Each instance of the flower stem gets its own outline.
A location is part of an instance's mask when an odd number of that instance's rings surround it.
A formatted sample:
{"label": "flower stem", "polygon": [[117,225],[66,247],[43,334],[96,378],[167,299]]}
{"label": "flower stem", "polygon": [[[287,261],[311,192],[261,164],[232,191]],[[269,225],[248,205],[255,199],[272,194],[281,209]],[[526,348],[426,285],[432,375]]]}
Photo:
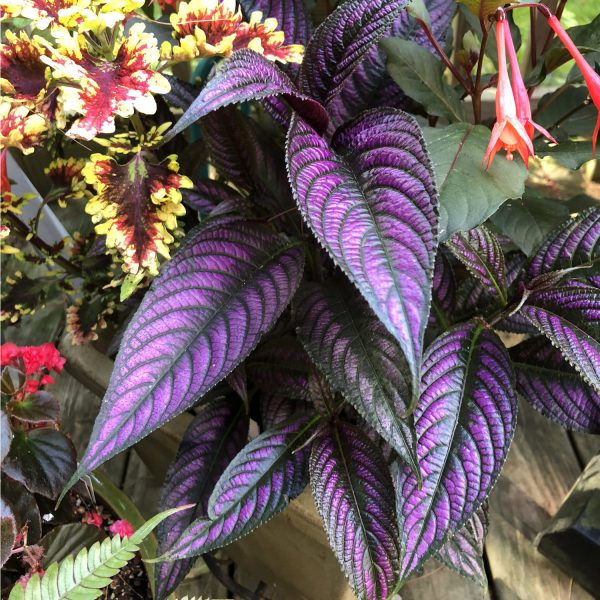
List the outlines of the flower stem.
{"label": "flower stem", "polygon": [[55,255],[52,247],[32,232],[32,230],[17,217],[10,213],[6,213],[5,216],[10,222],[14,231],[24,240],[30,243],[49,258],[58,264],[68,273],[78,277],[82,277],[82,272],[77,266],[65,258],[59,255]]}
{"label": "flower stem", "polygon": [[416,21],[423,31],[439,56],[446,66],[468,94],[473,92],[473,87],[472,82],[465,80],[451,60],[446,54],[425,22],[417,18]]}
{"label": "flower stem", "polygon": [[472,95],[473,115],[475,124],[481,123],[481,98],[482,92],[481,81],[483,64],[487,43],[489,36],[489,28],[487,28],[485,22],[481,19],[482,33],[482,37],[479,56],[477,66],[475,82]]}

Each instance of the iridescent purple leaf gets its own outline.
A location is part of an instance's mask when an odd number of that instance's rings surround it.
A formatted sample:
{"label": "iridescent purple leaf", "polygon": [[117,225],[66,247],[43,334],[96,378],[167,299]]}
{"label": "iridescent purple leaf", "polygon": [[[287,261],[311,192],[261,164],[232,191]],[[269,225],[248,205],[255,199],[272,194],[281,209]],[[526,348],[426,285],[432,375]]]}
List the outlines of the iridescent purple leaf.
{"label": "iridescent purple leaf", "polygon": [[[159,541],[158,552],[162,554],[168,550],[172,544],[193,520],[207,514],[208,501],[216,483],[227,466],[244,445],[247,439],[249,421],[242,403],[231,397],[221,397],[209,403],[189,426],[181,442],[175,459],[168,469],[158,511],[190,504],[197,504],[196,509],[175,513],[162,522],[157,530],[157,537]],[[196,559],[183,559],[179,561],[159,563],[156,569],[156,592],[159,599],[166,598],[177,586],[193,565]]]}
{"label": "iridescent purple leaf", "polygon": [[323,520],[330,544],[356,596],[361,600],[378,600],[388,597],[393,590],[397,580],[399,555],[397,522],[395,516],[392,478],[385,460],[378,447],[359,429],[342,422],[323,431],[314,442],[310,460],[310,480],[316,507]]}
{"label": "iridescent purple leaf", "polygon": [[511,348],[510,353],[516,374],[517,390],[524,397],[539,411],[553,421],[570,430],[599,434],[600,430],[600,394],[584,382],[577,372],[563,357],[560,351],[552,346],[544,336],[530,339]]}
{"label": "iridescent purple leaf", "polygon": [[[529,281],[544,273],[572,267],[593,262],[600,262],[600,208],[592,207],[582,212],[574,219],[570,219],[554,230],[533,256],[527,270],[527,277]],[[581,276],[586,276],[588,269],[580,271]]]}
{"label": "iridescent purple leaf", "polygon": [[422,487],[409,468],[402,466],[397,470],[396,488],[401,550],[401,577],[404,581],[444,545],[452,534],[468,521],[487,496],[496,480],[506,457],[515,428],[517,407],[513,372],[507,351],[496,334],[479,323],[470,322],[456,326],[439,337],[426,351],[423,362],[421,396],[414,412],[417,437],[417,454],[423,478]]}
{"label": "iridescent purple leaf", "polygon": [[[333,123],[337,128],[365,110],[380,107],[406,108],[408,102],[406,97],[387,73],[385,64],[386,58],[385,52],[377,47],[373,47],[367,53],[352,74],[348,77],[339,93],[327,106]],[[425,0],[425,5],[430,15],[432,34],[443,44],[456,9],[456,0]],[[434,50],[424,32],[406,10],[401,12],[388,33],[392,36],[415,41],[432,52]]]}
{"label": "iridescent purple leaf", "polygon": [[465,232],[455,233],[445,244],[458,260],[462,262],[470,273],[482,283],[487,293],[497,297],[503,306],[507,303],[507,281],[505,269],[505,258],[499,242],[495,235],[483,225]]}
{"label": "iridescent purple leaf", "polygon": [[249,398],[247,386],[247,377],[244,363],[241,363],[226,378],[227,383],[242,401],[248,413],[249,405]]}
{"label": "iridescent purple leaf", "polygon": [[487,531],[488,521],[484,510],[481,506],[466,524],[452,537],[446,543],[436,555],[436,559],[440,561],[463,576],[472,579],[482,586],[487,588],[487,578],[483,560],[484,542]]}
{"label": "iridescent purple leaf", "polygon": [[416,395],[424,331],[428,319],[435,252],[437,244],[437,195],[427,153],[416,121],[407,114],[391,109],[380,109],[366,113],[337,132],[332,147],[305,121],[297,115],[293,119],[288,137],[288,167],[291,183],[302,214],[320,242],[343,271],[358,288],[376,314],[400,343],[411,370],[413,395]]}
{"label": "iridescent purple leaf", "polygon": [[195,181],[192,189],[181,190],[184,201],[186,205],[200,213],[201,217],[207,217],[220,203],[225,202],[233,203],[243,201],[243,197],[233,188],[221,182],[205,179],[200,179]]}
{"label": "iridescent purple leaf", "polygon": [[407,0],[348,0],[339,6],[318,28],[308,44],[305,53],[299,76],[299,88],[308,95],[326,104],[338,94],[343,84],[352,73],[368,51],[384,36],[407,3]]}
{"label": "iridescent purple leaf", "polygon": [[432,286],[432,310],[430,316],[430,324],[437,323],[445,329],[450,317],[455,310],[456,300],[456,284],[453,267],[449,258],[444,251],[440,248],[436,255],[434,272]]}
{"label": "iridescent purple leaf", "polygon": [[310,358],[296,337],[289,335],[278,337],[271,337],[261,344],[250,356],[246,364],[246,371],[253,384],[268,394],[282,395],[292,399],[303,400],[307,399],[307,388],[308,374],[310,367]]}
{"label": "iridescent purple leaf", "polygon": [[327,112],[317,101],[299,92],[289,77],[273,63],[261,55],[249,49],[237,50],[230,58],[222,61],[213,76],[206,84],[186,111],[164,137],[164,142],[166,142],[198,120],[213,111],[228,105],[275,96],[281,96],[320,131],[326,128],[328,120]]}
{"label": "iridescent purple leaf", "polygon": [[307,415],[309,412],[310,405],[303,401],[294,400],[276,395],[262,395],[259,400],[259,406],[262,429],[263,431],[273,428],[287,420],[293,416],[303,415]]}
{"label": "iridescent purple leaf", "polygon": [[117,453],[130,446],[192,405],[247,357],[264,334],[274,325],[296,290],[303,270],[303,251],[301,247],[259,225],[232,218],[221,217],[201,224],[182,244],[178,254],[168,263],[145,296],[124,335],[111,379],[85,455],[81,461],[76,477],[91,471]]}
{"label": "iridescent purple leaf", "polygon": [[597,392],[600,392],[600,289],[582,284],[571,284],[530,294],[520,312],[559,349],[564,357]]}
{"label": "iridescent purple leaf", "polygon": [[302,285],[295,299],[298,325],[298,335],[315,364],[323,371],[334,391],[341,393],[357,410],[364,419],[387,441],[417,473],[418,465],[415,454],[415,440],[411,419],[406,416],[410,398],[410,372],[401,348],[396,340],[373,313],[357,291],[341,280],[331,284],[309,283]]}
{"label": "iridescent purple leaf", "polygon": [[182,533],[162,560],[170,560],[195,556],[227,545],[252,531],[285,508],[289,502],[303,491],[308,479],[308,454],[311,446],[305,443],[317,419],[300,416],[260,435],[243,448],[229,465],[217,483],[209,501],[208,518],[197,519]]}
{"label": "iridescent purple leaf", "polygon": [[310,401],[315,409],[322,415],[326,417],[330,417],[334,415],[339,401],[336,402],[335,394],[329,385],[326,376],[312,364],[309,375],[308,382],[308,393]]}

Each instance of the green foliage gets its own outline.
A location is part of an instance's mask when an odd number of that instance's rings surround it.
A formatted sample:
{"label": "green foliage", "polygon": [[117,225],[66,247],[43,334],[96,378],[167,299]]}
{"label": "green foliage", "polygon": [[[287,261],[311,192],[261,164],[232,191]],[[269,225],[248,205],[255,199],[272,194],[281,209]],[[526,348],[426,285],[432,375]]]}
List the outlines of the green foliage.
{"label": "green foliage", "polygon": [[481,163],[489,140],[489,130],[485,127],[460,123],[444,128],[424,128],[423,133],[428,146],[440,197],[440,240],[444,241],[458,231],[466,231],[476,227],[490,217],[507,199],[522,197],[527,171],[522,163],[515,161],[510,162],[502,159],[496,159],[487,171]]}
{"label": "green foliage", "polygon": [[158,524],[170,515],[188,507],[180,507],[162,512],[148,521],[129,538],[122,538],[116,536],[94,544],[89,550],[84,548],[75,556],[70,555],[60,562],[51,564],[42,578],[37,572],[28,582],[25,588],[18,582],[10,593],[9,600],[60,600],[93,599],[102,596],[102,589],[110,584],[111,580],[139,549],[139,546]]}
{"label": "green foliage", "polygon": [[464,109],[459,94],[444,80],[443,73],[445,68],[442,62],[430,52],[415,42],[398,38],[391,38],[381,43],[388,56],[387,70],[393,79],[407,95],[424,106],[429,114],[447,118],[450,122],[465,121]]}

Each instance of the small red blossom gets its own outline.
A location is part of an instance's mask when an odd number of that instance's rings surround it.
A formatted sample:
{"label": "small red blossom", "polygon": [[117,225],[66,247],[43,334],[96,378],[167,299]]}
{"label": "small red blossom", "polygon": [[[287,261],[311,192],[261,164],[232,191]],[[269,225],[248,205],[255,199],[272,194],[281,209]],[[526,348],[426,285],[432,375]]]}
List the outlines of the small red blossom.
{"label": "small red blossom", "polygon": [[532,141],[536,129],[553,143],[557,143],[555,139],[550,135],[548,131],[533,121],[530,100],[520,69],[516,52],[513,42],[508,21],[505,19],[502,20],[505,41],[511,68],[511,81],[512,89],[515,100],[517,117],[524,126],[529,137]]}
{"label": "small red blossom", "polygon": [[529,156],[533,156],[534,152],[531,140],[517,114],[516,104],[509,78],[506,59],[506,48],[504,32],[504,26],[502,20],[496,20],[496,32],[498,59],[498,81],[496,97],[496,122],[493,128],[491,138],[483,162],[488,169],[499,149],[506,150],[506,159],[511,161],[515,150],[520,154],[526,166],[528,166]]}
{"label": "small red blossom", "polygon": [[592,100],[599,112],[592,139],[592,148],[593,154],[595,157],[597,139],[600,129],[600,75],[591,67],[562,26],[556,15],[551,15],[548,19],[548,23],[574,59],[583,76],[589,91]]}
{"label": "small red blossom", "polygon": [[0,346],[0,367],[11,366],[23,369],[26,379],[24,391],[28,393],[35,393],[40,386],[54,383],[54,379],[49,373],[50,371],[61,372],[66,360],[52,343],[46,343],[39,346],[26,346],[20,347],[8,342]]}
{"label": "small red blossom", "polygon": [[110,525],[109,528],[111,535],[118,535],[123,538],[124,537],[131,537],[135,532],[135,531],[131,524],[126,520],[117,520]]}
{"label": "small red blossom", "polygon": [[101,528],[103,521],[102,517],[99,513],[95,512],[88,512],[83,516],[82,522],[86,524],[92,525],[98,528]]}

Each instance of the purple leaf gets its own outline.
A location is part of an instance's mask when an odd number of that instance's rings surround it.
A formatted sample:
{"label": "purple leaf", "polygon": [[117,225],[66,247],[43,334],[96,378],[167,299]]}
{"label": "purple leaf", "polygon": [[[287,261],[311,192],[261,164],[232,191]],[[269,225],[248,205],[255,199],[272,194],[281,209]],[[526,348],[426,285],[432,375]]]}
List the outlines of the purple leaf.
{"label": "purple leaf", "polygon": [[451,261],[444,251],[440,248],[436,255],[434,272],[432,286],[432,310],[430,316],[430,321],[432,324],[437,322],[440,326],[445,327],[449,317],[455,311],[456,297],[456,284],[453,267]]}
{"label": "purple leaf", "polygon": [[[529,281],[544,273],[572,267],[595,261],[600,262],[600,208],[593,207],[582,212],[574,219],[570,219],[554,230],[533,256],[527,270],[527,277]],[[588,269],[580,271],[581,276],[586,276]]]}
{"label": "purple leaf", "polygon": [[333,390],[339,392],[384,439],[389,442],[405,461],[418,473],[418,465],[415,454],[415,440],[411,419],[406,417],[408,406],[410,402],[410,373],[401,348],[395,339],[372,312],[356,290],[343,282],[339,281],[331,284],[303,284],[296,297],[297,320],[299,324],[298,334],[311,358],[326,376]]}
{"label": "purple leaf", "polygon": [[335,394],[330,387],[324,374],[312,364],[309,375],[308,382],[308,392],[310,401],[315,409],[322,415],[326,417],[330,417],[336,414],[336,409],[339,402],[336,402]]}
{"label": "purple leaf", "polygon": [[600,393],[600,289],[582,284],[572,284],[532,293],[520,311],[527,319],[559,349],[564,357],[596,391]]}
{"label": "purple leaf", "polygon": [[[336,128],[366,110],[378,107],[406,108],[408,102],[406,97],[387,73],[386,68],[386,53],[377,47],[372,47],[345,82],[339,93],[327,106],[333,123]],[[431,28],[434,36],[443,43],[456,9],[456,0],[424,0],[431,18]],[[402,11],[388,33],[392,36],[415,41],[432,52],[434,50],[424,33],[407,11]]]}
{"label": "purple leaf", "polygon": [[340,422],[335,426],[328,426],[314,442],[310,460],[310,479],[316,506],[323,520],[330,544],[356,596],[361,600],[377,600],[388,597],[393,590],[397,579],[399,554],[397,526],[394,507],[393,486],[389,470],[379,448],[360,430],[346,423]]}
{"label": "purple leaf", "polygon": [[[209,403],[189,426],[181,442],[175,459],[168,469],[158,511],[188,504],[197,504],[195,511],[188,510],[173,514],[160,524],[157,533],[159,544],[158,553],[164,553],[194,519],[207,515],[208,501],[216,483],[229,463],[243,447],[247,440],[249,420],[242,403],[231,397],[222,397]],[[159,563],[156,570],[156,586],[158,599],[166,598],[177,586],[193,565],[196,559],[184,559],[179,561]]]}
{"label": "purple leaf", "polygon": [[487,531],[488,521],[484,510],[481,506],[466,524],[441,548],[435,558],[463,576],[472,579],[482,586],[487,588],[487,578],[483,560],[484,542]]}
{"label": "purple leaf", "polygon": [[191,406],[246,358],[261,338],[276,322],[297,288],[303,269],[303,253],[301,247],[259,225],[232,218],[218,218],[200,225],[182,244],[178,254],[168,263],[145,296],[124,335],[111,380],[85,454],[76,473],[77,478],[90,471]]}
{"label": "purple leaf", "polygon": [[575,369],[569,365],[558,349],[554,348],[544,336],[530,339],[511,348],[510,353],[516,374],[517,390],[524,397],[540,412],[553,421],[570,430],[599,434],[600,430],[600,394],[584,382]]}
{"label": "purple leaf", "polygon": [[288,138],[288,167],[291,184],[301,211],[317,238],[337,264],[358,288],[376,314],[399,342],[406,356],[412,375],[412,394],[416,394],[424,331],[428,319],[435,252],[437,244],[437,195],[427,153],[416,121],[407,114],[391,109],[381,109],[366,113],[339,131],[333,141],[333,149],[307,122],[297,115],[293,119]]}
{"label": "purple leaf", "polygon": [[407,3],[407,0],[348,0],[336,8],[318,28],[308,44],[305,53],[299,76],[299,88],[308,95],[326,104],[332,100],[339,92],[344,83],[351,75],[365,55],[386,33]]}
{"label": "purple leaf", "polygon": [[505,270],[505,258],[499,242],[494,234],[483,225],[465,232],[455,233],[445,244],[458,260],[463,263],[471,275],[482,283],[487,293],[497,297],[503,307],[507,301],[507,282]]}
{"label": "purple leaf", "polygon": [[315,100],[299,92],[288,76],[270,61],[252,50],[242,48],[220,63],[213,77],[209,80],[189,107],[176,123],[163,138],[165,143],[199,119],[220,108],[233,104],[276,96],[281,96],[300,114],[301,114],[321,132],[327,127],[328,117],[323,107]]}
{"label": "purple leaf", "polygon": [[253,384],[268,394],[282,395],[292,399],[303,400],[307,399],[307,384],[310,365],[310,359],[296,337],[291,336],[272,337],[268,339],[257,348],[248,359],[246,366],[247,373]]}
{"label": "purple leaf", "polygon": [[243,448],[229,465],[217,483],[209,501],[208,517],[195,520],[181,535],[162,559],[170,560],[195,556],[227,545],[249,533],[285,508],[289,502],[303,491],[308,479],[308,453],[311,445],[303,446],[316,421],[305,416],[300,416],[260,435]]}
{"label": "purple leaf", "polygon": [[442,335],[428,349],[423,359],[421,396],[414,412],[417,437],[417,453],[424,483],[419,486],[416,476],[406,466],[397,469],[396,488],[402,562],[400,576],[404,581],[444,545],[452,534],[467,522],[487,496],[496,480],[506,457],[515,428],[517,407],[513,372],[507,352],[497,335],[480,324],[472,322],[456,326]]}
{"label": "purple leaf", "polygon": [[305,402],[282,397],[275,395],[260,396],[259,405],[262,429],[263,431],[273,428],[287,420],[293,416],[306,415],[309,413],[309,404]]}
{"label": "purple leaf", "polygon": [[186,205],[200,213],[203,218],[209,215],[218,206],[222,203],[234,204],[243,202],[244,198],[233,188],[220,182],[206,179],[195,180],[193,189],[186,190],[182,190],[182,195]]}
{"label": "purple leaf", "polygon": [[249,406],[249,398],[247,386],[247,377],[244,363],[239,364],[226,379],[227,382],[232,389],[242,401],[248,412]]}

